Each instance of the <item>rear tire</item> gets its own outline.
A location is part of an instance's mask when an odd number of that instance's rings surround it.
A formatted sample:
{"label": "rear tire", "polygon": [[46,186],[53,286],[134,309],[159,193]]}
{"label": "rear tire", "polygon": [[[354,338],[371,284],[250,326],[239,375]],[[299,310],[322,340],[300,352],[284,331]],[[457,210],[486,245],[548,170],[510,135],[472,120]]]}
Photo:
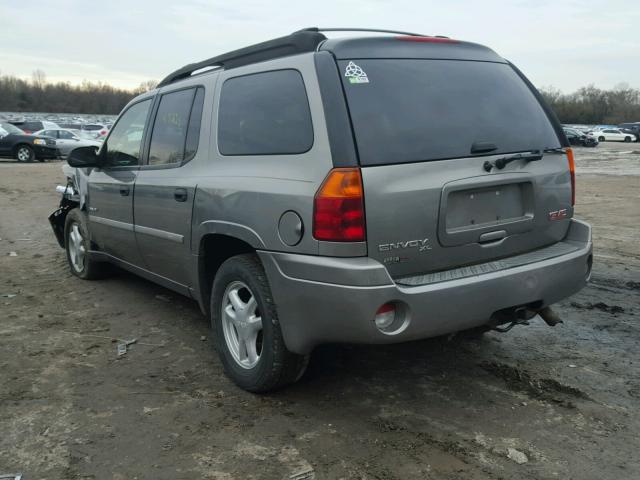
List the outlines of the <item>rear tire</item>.
{"label": "rear tire", "polygon": [[256,254],[243,254],[231,258],[223,263],[216,274],[212,287],[211,300],[211,323],[215,346],[228,377],[242,389],[252,392],[267,392],[297,381],[305,371],[309,356],[294,354],[286,349],[278,318],[277,311],[263,267]]}
{"label": "rear tire", "polygon": [[15,151],[15,157],[18,162],[32,162],[35,158],[35,152],[30,146],[26,145],[19,145]]}
{"label": "rear tire", "polygon": [[66,256],[72,274],[84,280],[91,280],[103,278],[110,272],[110,265],[103,262],[99,262],[92,259],[89,254],[91,239],[86,216],[79,208],[74,208],[68,212],[65,222],[64,236]]}
{"label": "rear tire", "polygon": [[626,143],[630,143],[631,141],[631,137],[627,136],[626,138],[625,136],[624,142]]}

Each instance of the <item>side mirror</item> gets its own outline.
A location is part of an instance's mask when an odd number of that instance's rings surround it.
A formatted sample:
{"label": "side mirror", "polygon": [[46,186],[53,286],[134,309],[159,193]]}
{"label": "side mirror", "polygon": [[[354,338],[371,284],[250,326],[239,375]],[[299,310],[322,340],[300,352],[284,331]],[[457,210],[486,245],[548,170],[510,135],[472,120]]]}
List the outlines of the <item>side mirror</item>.
{"label": "side mirror", "polygon": [[93,146],[87,146],[85,147],[79,147],[72,150],[68,156],[67,161],[70,166],[75,168],[98,167],[101,165],[100,158],[97,154],[97,147]]}

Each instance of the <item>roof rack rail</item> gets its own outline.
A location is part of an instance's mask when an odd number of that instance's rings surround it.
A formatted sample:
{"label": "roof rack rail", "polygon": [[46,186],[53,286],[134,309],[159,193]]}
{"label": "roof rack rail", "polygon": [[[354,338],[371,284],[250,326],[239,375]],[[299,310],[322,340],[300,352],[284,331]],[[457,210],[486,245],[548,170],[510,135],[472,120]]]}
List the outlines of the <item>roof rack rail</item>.
{"label": "roof rack rail", "polygon": [[[322,42],[327,39],[321,32],[346,32],[350,31],[357,32],[385,33],[421,37],[425,37],[426,35],[415,33],[392,30],[360,28],[330,28],[310,27],[296,31],[289,35],[270,40],[236,50],[195,63],[189,64],[173,72],[164,78],[157,86],[158,88],[189,77],[200,70],[215,68],[223,68],[228,69],[259,62],[301,53],[315,51]],[[436,36],[440,38],[449,38],[447,37]]]}
{"label": "roof rack rail", "polygon": [[188,77],[199,70],[216,67],[228,69],[272,59],[316,50],[317,46],[326,39],[324,35],[316,31],[305,29],[293,33],[289,35],[270,40],[233,51],[195,63],[189,64],[173,72],[167,76],[158,84],[158,88]]}
{"label": "roof rack rail", "polygon": [[330,28],[312,27],[311,27],[300,30],[300,31],[321,32],[351,32],[349,31],[358,32],[383,33],[397,34],[401,35],[414,36],[428,36],[423,34],[400,31],[383,29],[357,28]]}

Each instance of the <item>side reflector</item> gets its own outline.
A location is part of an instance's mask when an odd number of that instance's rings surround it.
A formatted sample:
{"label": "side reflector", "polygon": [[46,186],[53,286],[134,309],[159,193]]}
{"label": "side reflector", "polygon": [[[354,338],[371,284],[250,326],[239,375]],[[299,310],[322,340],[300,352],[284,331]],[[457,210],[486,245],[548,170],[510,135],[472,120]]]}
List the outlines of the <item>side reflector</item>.
{"label": "side reflector", "polygon": [[362,182],[360,168],[338,168],[332,170],[326,178],[316,194],[314,201],[313,236],[318,240],[345,242],[362,241],[366,240]]}
{"label": "side reflector", "polygon": [[575,196],[576,192],[575,181],[575,167],[574,156],[573,152],[571,148],[566,148],[566,152],[568,160],[569,166],[571,186],[571,205],[574,206],[575,204]]}

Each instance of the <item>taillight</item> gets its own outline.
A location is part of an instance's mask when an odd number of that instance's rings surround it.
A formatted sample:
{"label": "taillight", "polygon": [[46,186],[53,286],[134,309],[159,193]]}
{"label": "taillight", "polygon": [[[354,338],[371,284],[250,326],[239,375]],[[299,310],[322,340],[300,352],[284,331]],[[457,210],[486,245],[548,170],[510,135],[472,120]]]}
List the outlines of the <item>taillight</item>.
{"label": "taillight", "polygon": [[349,242],[364,241],[366,237],[364,212],[363,191],[360,168],[338,168],[331,171],[314,197],[313,236],[318,240]]}
{"label": "taillight", "polygon": [[106,132],[108,131],[104,130],[100,132],[100,135],[104,136],[108,133]]}
{"label": "taillight", "polygon": [[566,148],[566,152],[568,160],[569,166],[570,175],[571,189],[571,205],[574,206],[575,204],[575,194],[576,190],[575,185],[575,167],[574,156],[573,152],[571,148]]}

